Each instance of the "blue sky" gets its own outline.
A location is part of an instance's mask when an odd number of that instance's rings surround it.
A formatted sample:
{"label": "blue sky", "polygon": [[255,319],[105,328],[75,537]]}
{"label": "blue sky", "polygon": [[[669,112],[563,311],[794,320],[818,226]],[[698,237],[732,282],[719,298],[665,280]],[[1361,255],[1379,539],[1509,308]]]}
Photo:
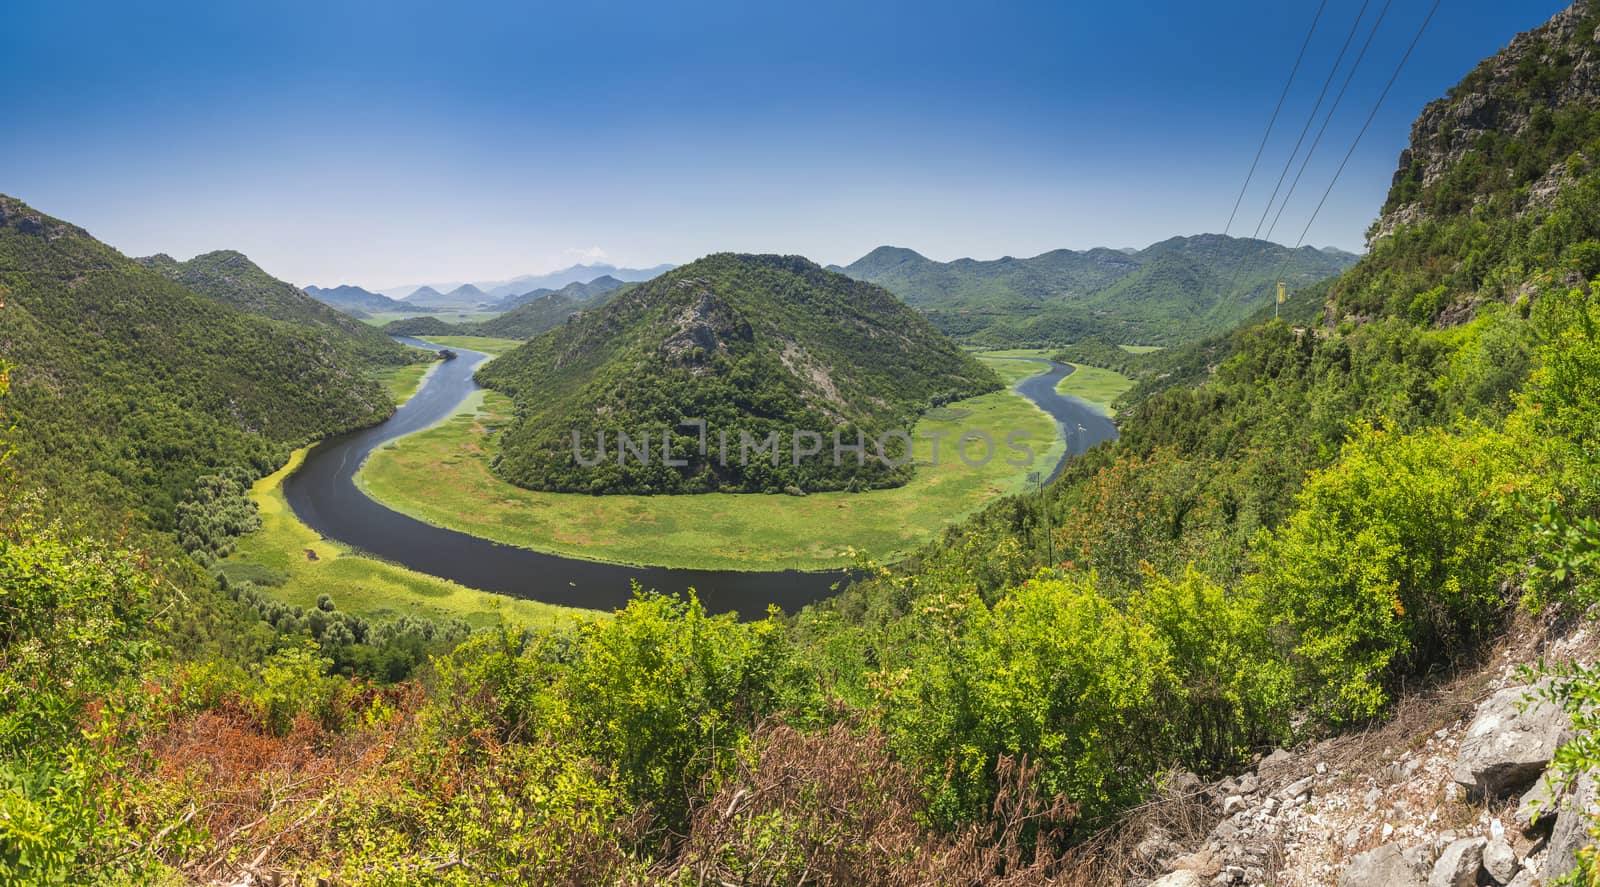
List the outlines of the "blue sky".
{"label": "blue sky", "polygon": [[[546,3],[63,3],[9,3],[0,14],[0,104],[6,124],[0,190],[82,226],[131,255],[242,249],[275,274],[301,284],[388,286],[409,282],[496,279],[599,258],[631,267],[681,261],[719,250],[802,253],[823,262],[848,262],[880,243],[907,246],[939,259],[1032,255],[1055,247],[1140,246],[1174,235],[1221,231],[1317,4],[1309,1],[1182,2]],[[1417,112],[1487,55],[1568,5],[1560,0],[1446,0],[1306,241],[1360,249]],[[1432,2],[1395,0],[1274,239],[1293,242]],[[1234,233],[1250,233],[1363,0],[1331,0]]]}

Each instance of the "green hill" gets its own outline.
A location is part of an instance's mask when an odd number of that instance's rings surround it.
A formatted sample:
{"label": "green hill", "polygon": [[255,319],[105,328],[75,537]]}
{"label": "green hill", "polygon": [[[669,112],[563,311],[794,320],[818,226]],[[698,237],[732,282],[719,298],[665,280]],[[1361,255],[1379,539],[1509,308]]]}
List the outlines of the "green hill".
{"label": "green hill", "polygon": [[[48,489],[63,507],[94,503],[103,512],[142,514],[157,526],[171,526],[175,507],[198,477],[233,466],[263,473],[277,464],[294,444],[379,420],[392,410],[391,398],[359,368],[348,364],[327,330],[251,315],[222,299],[202,295],[96,241],[82,229],[43,214],[13,198],[0,196],[0,284],[7,294],[0,316],[0,356],[13,367],[7,413],[17,426],[18,462],[32,483]],[[272,294],[264,293],[257,308],[272,305]]]}
{"label": "green hill", "polygon": [[[823,458],[737,464],[742,431],[759,440],[776,431],[787,453],[792,428],[841,433],[845,443],[909,425],[926,407],[999,388],[998,379],[882,288],[835,274],[799,257],[718,254],[696,261],[623,293],[598,310],[577,315],[559,334],[542,336],[485,366],[478,374],[482,384],[511,394],[518,404],[517,420],[504,434],[495,469],[516,484],[543,490],[607,492],[676,492],[846,489],[897,484],[910,476],[910,466],[891,468],[879,462],[831,464],[832,440]],[[606,463],[585,469],[574,461],[571,431],[582,431],[591,455],[595,432],[623,430],[636,438],[650,432],[658,455],[661,428],[673,428],[673,455],[688,464],[674,469],[653,458],[650,465]],[[705,419],[713,435],[726,430],[734,451],[724,467],[715,438],[703,454],[695,431],[676,427],[685,419]]]}
{"label": "green hill", "polygon": [[273,277],[241,253],[229,249],[200,255],[181,263],[164,254],[136,260],[195,292],[255,315],[292,324],[315,332],[332,348],[348,358],[376,365],[394,365],[412,361],[412,356],[377,329],[332,308],[291,284]]}
{"label": "green hill", "polygon": [[610,297],[632,285],[608,276],[585,283],[574,283],[521,304],[496,317],[463,327],[467,334],[516,339],[530,339],[567,321],[572,315],[581,310],[591,310],[604,304]]}
{"label": "green hill", "polygon": [[1127,343],[1167,345],[1196,340],[1233,328],[1273,298],[1277,278],[1298,289],[1340,273],[1358,258],[1351,254],[1308,247],[1294,250],[1264,241],[1209,235],[1173,238],[1134,252],[1101,248],[1080,252],[1057,250],[1027,259],[933,261],[905,248],[881,247],[839,271],[884,286],[924,312],[937,327],[962,341],[989,347],[1013,347],[1061,344],[1099,335]]}
{"label": "green hill", "polygon": [[397,319],[384,325],[381,330],[388,335],[426,336],[435,335],[461,335],[528,340],[562,324],[579,311],[596,309],[614,295],[634,285],[607,276],[585,283],[572,283],[557,291],[542,290],[532,299],[517,304],[508,311],[483,321],[451,324],[436,317],[423,316]]}
{"label": "green hill", "polygon": [[330,288],[307,286],[302,289],[310,296],[340,311],[355,317],[378,313],[425,310],[434,310],[403,302],[358,286],[346,284]]}

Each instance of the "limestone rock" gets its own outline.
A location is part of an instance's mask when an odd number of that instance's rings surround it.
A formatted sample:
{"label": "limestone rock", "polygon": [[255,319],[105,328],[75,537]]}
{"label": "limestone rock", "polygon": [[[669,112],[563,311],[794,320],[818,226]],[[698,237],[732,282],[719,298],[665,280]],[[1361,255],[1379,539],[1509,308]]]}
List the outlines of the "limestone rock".
{"label": "limestone rock", "polygon": [[1589,822],[1587,812],[1596,801],[1596,785],[1593,777],[1587,772],[1577,779],[1569,798],[1559,806],[1548,848],[1547,858],[1539,874],[1542,880],[1550,882],[1572,871],[1576,866],[1576,852],[1592,843],[1587,828]]}
{"label": "limestone rock", "polygon": [[1423,872],[1409,862],[1397,844],[1387,844],[1355,856],[1345,870],[1340,881],[1340,887],[1427,887],[1428,882]]}
{"label": "limestone rock", "polygon": [[1517,827],[1524,832],[1549,831],[1556,817],[1556,808],[1559,800],[1555,787],[1548,777],[1541,777],[1534,784],[1521,798],[1512,818]]}
{"label": "limestone rock", "polygon": [[1539,698],[1536,685],[1503,689],[1480,705],[1461,743],[1453,776],[1457,782],[1485,796],[1494,797],[1525,790],[1546,768],[1568,724],[1565,713],[1553,702]]}
{"label": "limestone rock", "polygon": [[1514,850],[1504,839],[1496,838],[1489,841],[1482,850],[1482,866],[1496,883],[1503,885],[1509,883],[1518,871],[1519,861]]}
{"label": "limestone rock", "polygon": [[1477,883],[1479,874],[1483,867],[1483,858],[1486,838],[1460,838],[1450,843],[1441,853],[1427,882],[1428,887],[1474,887]]}

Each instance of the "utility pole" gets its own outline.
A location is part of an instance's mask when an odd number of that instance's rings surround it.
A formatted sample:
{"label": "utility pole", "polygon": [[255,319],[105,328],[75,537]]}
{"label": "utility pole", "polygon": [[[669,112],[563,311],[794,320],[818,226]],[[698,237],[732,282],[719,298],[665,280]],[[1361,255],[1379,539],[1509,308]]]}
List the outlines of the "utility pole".
{"label": "utility pole", "polygon": [[1046,530],[1048,564],[1053,567],[1055,563],[1055,559],[1053,551],[1053,522],[1044,493],[1045,489],[1045,483],[1044,476],[1039,472],[1033,472],[1029,474],[1028,481],[1036,484],[1044,517],[1044,522]]}

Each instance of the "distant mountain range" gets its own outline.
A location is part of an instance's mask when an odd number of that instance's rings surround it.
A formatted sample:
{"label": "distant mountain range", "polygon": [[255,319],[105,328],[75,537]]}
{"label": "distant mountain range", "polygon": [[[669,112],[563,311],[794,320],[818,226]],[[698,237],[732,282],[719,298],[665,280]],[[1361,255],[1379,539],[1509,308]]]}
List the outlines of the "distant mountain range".
{"label": "distant mountain range", "polygon": [[[588,282],[607,275],[623,282],[639,282],[648,280],[676,267],[671,264],[663,264],[648,268],[622,268],[604,263],[590,264],[577,264],[551,273],[523,275],[507,280],[435,283],[426,285],[411,284],[381,289],[378,293],[409,302],[422,295],[431,300],[443,298],[446,290],[453,292],[470,286],[482,292],[483,303],[495,303],[541,290],[554,291],[573,283]],[[449,307],[461,307],[458,303]]]}
{"label": "distant mountain range", "polygon": [[[613,295],[639,284],[625,283],[607,275],[586,283],[573,283],[555,291],[544,289],[519,297],[520,303],[501,314],[480,322],[450,324],[435,316],[418,316],[391,321],[382,328],[385,333],[396,335],[430,336],[449,335],[472,335],[519,339],[530,339],[565,322],[578,311],[594,309],[602,305]],[[497,307],[506,308],[511,302],[502,302]]]}
{"label": "distant mountain range", "polygon": [[352,285],[342,285],[330,288],[321,288],[314,286],[303,287],[305,292],[323,303],[352,316],[361,317],[371,314],[416,310],[418,306]]}
{"label": "distant mountain range", "polygon": [[910,249],[883,246],[845,267],[832,268],[854,278],[880,284],[926,314],[937,327],[965,342],[1000,347],[1070,342],[1099,333],[1129,344],[1166,345],[1195,340],[1233,327],[1275,297],[1277,279],[1296,289],[1338,274],[1358,260],[1356,255],[1337,250],[1306,247],[1296,250],[1266,241],[1211,235],[1171,238],[1141,250],[1098,248],[1085,251],[1057,250],[1024,259],[934,261]]}

